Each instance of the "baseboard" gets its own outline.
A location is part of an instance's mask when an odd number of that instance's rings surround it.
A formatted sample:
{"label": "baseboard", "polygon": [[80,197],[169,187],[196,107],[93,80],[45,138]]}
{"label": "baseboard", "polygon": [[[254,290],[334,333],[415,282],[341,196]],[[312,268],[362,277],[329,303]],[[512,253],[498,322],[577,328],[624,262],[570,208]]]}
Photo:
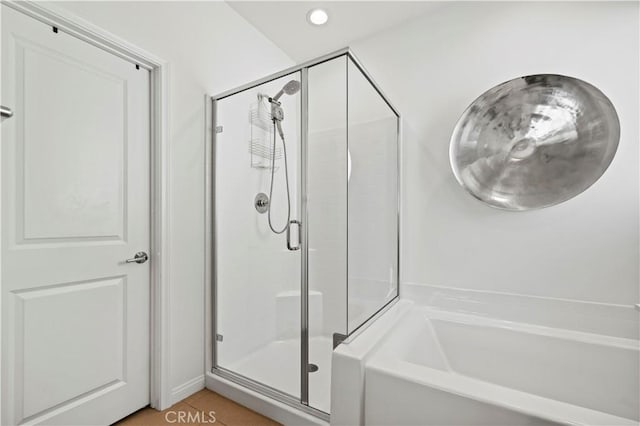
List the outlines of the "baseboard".
{"label": "baseboard", "polygon": [[238,385],[222,377],[207,372],[206,377],[206,388],[211,390],[244,406],[284,425],[294,425],[301,426],[305,425],[322,426],[328,426],[328,423],[318,418],[295,409],[277,401],[259,394],[251,390]]}
{"label": "baseboard", "polygon": [[205,375],[200,375],[178,386],[174,387],[171,391],[171,399],[170,403],[172,405],[199,391],[200,390],[205,388]]}

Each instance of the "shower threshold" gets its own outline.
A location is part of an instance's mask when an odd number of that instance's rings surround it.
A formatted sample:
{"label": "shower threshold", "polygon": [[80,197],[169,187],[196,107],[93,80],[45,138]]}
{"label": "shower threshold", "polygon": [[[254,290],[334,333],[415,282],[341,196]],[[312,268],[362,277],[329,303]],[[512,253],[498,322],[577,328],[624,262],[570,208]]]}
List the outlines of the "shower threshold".
{"label": "shower threshold", "polygon": [[[251,377],[253,380],[292,396],[300,394],[300,369],[274,369],[272,365],[294,365],[299,362],[299,351],[300,341],[296,339],[273,341],[226,367],[229,370],[246,377]],[[318,336],[309,338],[310,363],[318,366],[318,370],[309,375],[309,406],[326,413],[330,411],[330,393],[332,341],[330,337]]]}

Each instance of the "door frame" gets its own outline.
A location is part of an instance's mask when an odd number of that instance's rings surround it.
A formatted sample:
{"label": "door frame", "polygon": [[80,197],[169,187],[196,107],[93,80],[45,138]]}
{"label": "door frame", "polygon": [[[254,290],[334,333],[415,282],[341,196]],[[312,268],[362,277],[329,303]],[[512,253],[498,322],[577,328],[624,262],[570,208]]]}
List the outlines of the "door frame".
{"label": "door frame", "polygon": [[[169,183],[168,128],[168,62],[65,10],[50,2],[36,3],[30,1],[0,0],[2,4],[35,19],[128,61],[150,71],[150,247],[151,267],[150,282],[150,381],[149,398],[151,407],[160,410],[167,408],[171,405],[171,392],[169,370],[170,340],[169,327]],[[0,414],[2,411],[2,397],[0,393]]]}

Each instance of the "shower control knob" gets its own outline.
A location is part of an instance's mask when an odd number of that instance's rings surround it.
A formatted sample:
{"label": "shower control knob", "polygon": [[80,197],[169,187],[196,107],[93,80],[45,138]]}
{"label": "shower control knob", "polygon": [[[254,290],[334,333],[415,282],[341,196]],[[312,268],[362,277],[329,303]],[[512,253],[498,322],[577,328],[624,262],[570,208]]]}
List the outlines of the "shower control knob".
{"label": "shower control knob", "polygon": [[262,214],[268,211],[269,201],[269,197],[264,193],[258,193],[255,198],[254,201],[254,205],[257,211]]}

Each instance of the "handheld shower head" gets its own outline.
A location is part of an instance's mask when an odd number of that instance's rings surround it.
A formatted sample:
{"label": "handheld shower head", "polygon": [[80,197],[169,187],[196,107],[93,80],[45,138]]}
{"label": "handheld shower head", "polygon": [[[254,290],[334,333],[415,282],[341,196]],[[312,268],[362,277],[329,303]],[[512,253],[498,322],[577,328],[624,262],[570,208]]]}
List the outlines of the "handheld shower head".
{"label": "handheld shower head", "polygon": [[284,92],[288,95],[293,95],[299,91],[301,87],[301,83],[299,81],[295,80],[290,80],[283,88]]}
{"label": "handheld shower head", "polygon": [[296,80],[292,80],[288,82],[284,85],[284,86],[272,99],[277,102],[282,95],[285,94],[289,95],[293,95],[299,91],[301,87],[301,86],[300,82]]}

